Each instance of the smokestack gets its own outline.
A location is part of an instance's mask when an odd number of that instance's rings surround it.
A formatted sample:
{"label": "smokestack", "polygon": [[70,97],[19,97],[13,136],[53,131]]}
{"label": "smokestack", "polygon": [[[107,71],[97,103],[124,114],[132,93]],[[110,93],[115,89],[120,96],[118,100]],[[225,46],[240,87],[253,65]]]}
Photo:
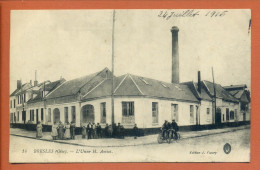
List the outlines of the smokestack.
{"label": "smokestack", "polygon": [[173,26],[171,30],[172,34],[172,83],[179,83],[179,60],[178,43],[178,34],[179,30],[178,27],[174,26]]}
{"label": "smokestack", "polygon": [[35,70],[35,77],[34,86],[37,86],[38,85],[37,76],[37,70]]}
{"label": "smokestack", "polygon": [[22,81],[21,80],[17,80],[17,89],[21,89],[22,85]]}
{"label": "smokestack", "polygon": [[201,78],[200,71],[198,71],[198,92],[201,93]]}

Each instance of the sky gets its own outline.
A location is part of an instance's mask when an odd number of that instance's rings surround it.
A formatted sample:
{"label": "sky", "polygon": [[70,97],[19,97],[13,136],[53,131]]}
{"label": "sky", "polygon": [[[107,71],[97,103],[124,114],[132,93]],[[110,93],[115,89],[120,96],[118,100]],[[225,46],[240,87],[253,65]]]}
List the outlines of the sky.
{"label": "sky", "polygon": [[[251,17],[251,10],[195,10],[192,12],[200,14],[195,16],[172,17],[168,19],[157,16],[163,11],[169,13],[182,13],[187,10],[175,9],[170,10],[116,10],[115,17],[115,35],[114,39],[115,71],[115,75],[118,76],[129,73],[162,81],[171,82],[172,40],[170,28],[176,25],[179,29],[179,40],[180,82],[193,81],[197,82],[197,72],[201,70],[201,79],[212,81],[212,74],[211,69],[213,66],[215,82],[224,85],[246,84],[251,89],[251,34],[248,30]],[[60,79],[61,76],[67,80],[76,78],[100,71],[106,67],[111,70],[112,52],[112,32],[113,10],[11,10],[10,43],[10,93],[16,89],[16,82],[19,78],[24,83],[34,79],[35,70],[37,70],[37,79],[40,83],[45,80],[49,80],[54,81]],[[212,17],[206,14],[213,11],[220,12],[226,11],[225,15]]]}

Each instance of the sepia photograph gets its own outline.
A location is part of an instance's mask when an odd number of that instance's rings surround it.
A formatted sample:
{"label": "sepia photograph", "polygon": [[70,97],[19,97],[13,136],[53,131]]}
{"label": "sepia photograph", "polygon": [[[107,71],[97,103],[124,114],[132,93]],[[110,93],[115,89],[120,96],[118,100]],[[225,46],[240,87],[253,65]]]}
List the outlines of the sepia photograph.
{"label": "sepia photograph", "polygon": [[250,162],[251,74],[251,9],[119,9],[95,9],[82,10],[11,10],[10,17],[10,77],[9,106],[10,128],[9,163],[78,163],[101,162],[240,162]]}

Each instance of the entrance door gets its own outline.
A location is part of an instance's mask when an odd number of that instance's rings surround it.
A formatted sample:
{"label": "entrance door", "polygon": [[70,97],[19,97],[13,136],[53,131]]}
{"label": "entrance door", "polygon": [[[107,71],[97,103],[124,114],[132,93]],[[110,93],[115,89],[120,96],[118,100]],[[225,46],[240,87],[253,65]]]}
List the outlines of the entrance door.
{"label": "entrance door", "polygon": [[217,108],[215,116],[215,122],[216,124],[220,124],[221,122],[221,109],[219,108]]}
{"label": "entrance door", "polygon": [[243,112],[243,121],[246,121],[246,114],[247,113]]}

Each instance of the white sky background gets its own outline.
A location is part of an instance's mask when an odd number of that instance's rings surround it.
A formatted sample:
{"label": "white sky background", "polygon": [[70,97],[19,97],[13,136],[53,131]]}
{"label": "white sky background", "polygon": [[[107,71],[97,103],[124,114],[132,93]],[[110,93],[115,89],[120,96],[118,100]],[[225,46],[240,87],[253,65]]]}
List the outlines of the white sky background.
{"label": "white sky background", "polygon": [[[251,16],[250,10],[228,10],[228,13],[223,17],[205,17],[203,14],[210,10],[200,10],[201,15],[194,17],[176,17],[166,20],[157,16],[160,10],[116,10],[115,33],[115,75],[119,76],[126,73],[130,73],[163,81],[171,82],[171,66],[172,52],[171,43],[172,39],[170,30],[173,25],[179,27],[180,82],[191,81],[197,81],[197,70],[201,71],[202,80],[208,80],[212,81],[212,76],[211,67],[214,67],[215,81],[223,85],[247,84],[250,89],[251,71],[251,35],[248,31],[249,23]],[[16,89],[16,80],[21,78],[23,83],[34,80],[34,73],[37,69],[38,78],[39,82],[46,80],[56,81],[61,76],[68,80],[100,71],[107,66],[111,71],[112,16],[113,10],[16,10],[11,12],[10,70],[10,93]],[[184,10],[170,10],[176,12]]]}

